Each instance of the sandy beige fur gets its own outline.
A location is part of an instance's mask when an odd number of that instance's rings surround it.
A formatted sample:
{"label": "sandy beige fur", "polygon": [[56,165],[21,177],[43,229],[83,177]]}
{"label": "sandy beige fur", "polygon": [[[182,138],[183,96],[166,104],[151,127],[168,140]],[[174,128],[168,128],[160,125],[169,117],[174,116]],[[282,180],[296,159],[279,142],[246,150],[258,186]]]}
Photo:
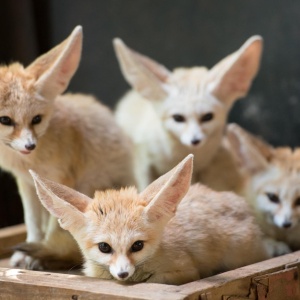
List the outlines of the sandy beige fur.
{"label": "sandy beige fur", "polygon": [[[93,200],[75,191],[41,177],[32,171],[38,194],[43,205],[55,216],[59,219],[62,227],[70,231],[78,243],[86,260],[84,273],[89,276],[132,282],[151,282],[173,284],[181,284],[208,276],[217,272],[232,269],[268,258],[265,246],[261,238],[261,233],[245,201],[241,198],[229,192],[215,192],[202,185],[198,184],[189,187],[192,174],[192,155],[188,155],[180,164],[148,186],[142,193],[138,194],[136,188],[128,188],[117,191],[96,192]],[[112,251],[108,253],[103,253],[98,249],[103,241],[112,247]],[[144,246],[138,251],[132,251],[135,244],[142,241]]]}
{"label": "sandy beige fur", "polygon": [[[201,181],[215,189],[222,190],[230,190],[235,187],[232,180],[226,182],[216,181],[211,173],[219,173],[218,169],[228,168],[218,163],[224,161],[223,157],[226,151],[223,147],[222,141],[228,114],[235,101],[247,94],[259,68],[262,49],[262,39],[258,36],[253,36],[245,42],[240,49],[226,57],[209,70],[205,67],[177,68],[171,71],[149,58],[129,48],[119,39],[114,40],[115,49],[123,75],[133,89],[121,99],[116,109],[116,117],[117,121],[131,138],[135,146],[135,171],[139,190],[143,190],[149,183],[169,170],[190,153],[194,153],[194,182]],[[215,170],[211,171],[206,168],[212,164]],[[178,120],[178,116],[185,119]],[[238,175],[232,174],[233,178]]]}
{"label": "sandy beige fur", "polygon": [[228,128],[228,137],[231,142],[231,149],[242,172],[244,177],[244,194],[255,211],[263,232],[268,236],[275,239],[286,243],[294,250],[300,250],[300,148],[293,149],[289,147],[273,147],[261,139],[251,134],[235,124],[231,124]]}
{"label": "sandy beige fur", "polygon": [[[19,63],[0,67],[0,164],[1,168],[11,173],[15,176],[24,207],[25,221],[27,228],[27,242],[43,242],[48,255],[54,263],[55,259],[81,261],[81,256],[75,242],[67,232],[61,230],[54,220],[49,220],[49,215],[41,205],[36,194],[33,182],[28,170],[32,169],[46,177],[92,196],[96,189],[105,189],[129,185],[134,183],[131,168],[131,148],[130,143],[116,124],[111,111],[91,96],[79,94],[71,94],[59,95],[66,89],[71,78],[76,70],[80,60],[82,40],[82,30],[79,25],[65,41],[34,61],[31,65],[25,68]],[[48,265],[47,258],[43,257],[43,252],[39,252],[39,244],[33,244],[39,260],[35,260],[17,251],[12,258],[11,262],[13,266],[25,266],[31,268],[40,268]],[[41,121],[35,124],[33,120],[37,116],[41,116]],[[7,121],[8,116],[12,124],[2,124]],[[36,149],[30,149],[34,145]],[[30,247],[25,249],[29,251]]]}

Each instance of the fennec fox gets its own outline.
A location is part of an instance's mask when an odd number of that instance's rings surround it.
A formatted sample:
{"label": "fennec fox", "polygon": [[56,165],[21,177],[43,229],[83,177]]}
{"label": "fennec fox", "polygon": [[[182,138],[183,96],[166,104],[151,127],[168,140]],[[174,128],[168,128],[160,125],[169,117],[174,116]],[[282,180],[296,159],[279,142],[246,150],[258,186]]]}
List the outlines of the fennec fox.
{"label": "fennec fox", "polygon": [[[73,257],[81,259],[80,252],[77,248],[75,242],[68,232],[62,231],[55,221],[49,219],[49,213],[45,211],[37,197],[33,182],[28,170],[32,169],[45,176],[91,196],[96,189],[103,189],[123,186],[133,184],[133,177],[131,173],[131,166],[130,143],[116,124],[110,110],[90,96],[68,94],[61,96],[78,66],[80,60],[82,44],[82,28],[78,25],[67,39],[47,53],[38,58],[26,68],[18,63],[0,67],[0,93],[1,97],[0,106],[0,167],[15,176],[23,204],[27,231],[27,242],[38,242],[43,241],[50,246],[54,252],[48,252],[52,260],[63,258],[65,262]],[[38,264],[33,268],[38,268],[43,262],[43,256],[39,262],[31,259],[20,252],[16,252],[10,261],[13,266],[32,266],[33,261]]]}
{"label": "fennec fox", "polygon": [[84,195],[62,185],[43,178],[31,171],[41,203],[57,218],[62,228],[69,230],[79,244],[85,259],[85,274],[89,276],[132,282],[151,282],[171,284],[181,284],[202,278],[221,271],[235,268],[269,258],[261,238],[261,233],[252,216],[245,201],[231,192],[214,192],[203,185],[197,184],[190,187],[192,172],[192,155],[189,155],[176,167],[155,181],[139,194],[136,189],[132,187],[118,190],[97,191],[93,200]]}
{"label": "fennec fox", "polygon": [[263,231],[266,235],[280,241],[287,243],[292,250],[300,250],[300,148],[292,149],[288,147],[281,147],[275,148],[258,138],[244,130],[236,124],[229,124],[227,134],[232,146],[232,152],[235,156],[239,165],[245,176],[245,196],[253,207]]}
{"label": "fennec fox", "polygon": [[130,137],[135,145],[135,171],[139,190],[142,190],[152,181],[172,168],[187,155],[192,152],[195,156],[194,165],[193,182],[199,182],[199,172],[209,165],[217,153],[221,143],[228,114],[234,102],[248,93],[252,82],[259,69],[262,50],[262,38],[258,36],[253,36],[237,51],[223,59],[210,70],[204,67],[178,68],[172,72],[153,60],[130,49],[119,39],[114,39],[114,45],[123,75],[133,89],[122,98],[116,108],[116,120]]}

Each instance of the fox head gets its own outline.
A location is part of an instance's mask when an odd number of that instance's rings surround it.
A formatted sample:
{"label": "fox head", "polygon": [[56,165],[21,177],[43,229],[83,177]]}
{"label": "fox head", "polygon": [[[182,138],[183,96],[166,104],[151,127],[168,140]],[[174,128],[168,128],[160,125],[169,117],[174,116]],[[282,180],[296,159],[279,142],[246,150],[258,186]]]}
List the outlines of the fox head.
{"label": "fox head", "polygon": [[[189,189],[192,173],[193,156],[189,155],[173,169],[149,185],[142,193],[138,194],[136,189],[132,187],[119,190],[97,191],[93,200],[84,195],[62,185],[42,178],[32,171],[30,171],[35,183],[37,193],[42,203],[51,214],[58,218],[62,228],[69,230],[79,244],[86,261],[86,275],[99,277],[103,277],[103,272],[109,272],[109,276],[121,281],[130,280],[136,276],[140,276],[136,270],[152,258],[159,246],[164,227],[175,214],[177,206]],[[99,271],[90,271],[98,267]]]}
{"label": "fox head", "polygon": [[257,212],[275,226],[282,229],[287,229],[292,228],[300,224],[300,149],[293,149],[286,147],[275,148],[258,138],[247,132],[235,124],[230,124],[227,131],[232,151],[242,171],[244,171],[249,181],[250,196],[254,202],[254,206]]}
{"label": "fox head", "polygon": [[222,135],[230,108],[237,99],[246,96],[250,88],[251,84],[259,69],[262,50],[262,38],[258,36],[253,36],[237,51],[223,59],[210,70],[204,67],[182,68],[176,69],[172,72],[162,65],[149,58],[130,49],[118,38],[114,39],[114,47],[123,74],[128,83],[142,96],[152,104],[167,132],[182,144],[189,147],[200,147],[213,135]]}
{"label": "fox head", "polygon": [[82,39],[82,30],[81,26],[77,26],[68,38],[60,44],[45,54],[36,59],[35,61],[25,68],[20,63],[14,63],[10,65],[0,67],[0,93],[1,97],[0,104],[0,140],[6,145],[23,154],[29,154],[37,145],[37,141],[46,131],[52,115],[54,100],[56,96],[64,92],[68,85],[70,80],[78,67],[81,55]]}

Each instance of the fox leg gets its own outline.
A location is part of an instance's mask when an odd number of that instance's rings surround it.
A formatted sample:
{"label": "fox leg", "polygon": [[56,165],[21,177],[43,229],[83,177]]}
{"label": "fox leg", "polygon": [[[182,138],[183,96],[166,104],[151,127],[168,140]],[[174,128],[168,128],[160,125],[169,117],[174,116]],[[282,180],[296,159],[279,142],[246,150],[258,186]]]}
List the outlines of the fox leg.
{"label": "fox leg", "polygon": [[50,215],[50,219],[48,228],[44,242],[45,249],[49,249],[48,250],[50,254],[48,260],[45,254],[44,264],[47,269],[62,269],[79,266],[81,265],[83,261],[80,249],[75,240],[69,232],[61,228],[56,218]]}
{"label": "fox leg", "polygon": [[18,244],[16,248],[24,253],[32,259],[27,261],[26,268],[36,270],[59,270],[64,269],[77,268],[81,266],[83,261],[80,250],[76,242],[69,232],[60,227],[56,218],[52,216],[50,216],[47,233],[43,241]]}
{"label": "fox leg", "polygon": [[[41,241],[44,237],[45,233],[45,229],[47,225],[49,218],[49,214],[44,208],[41,204],[36,193],[34,186],[18,178],[17,183],[23,206],[24,216],[27,231],[27,235],[26,242],[37,242]],[[26,267],[30,259],[26,254],[18,251],[16,251],[12,256],[10,260],[11,266],[16,267]]]}
{"label": "fox leg", "polygon": [[[26,243],[19,244],[15,248],[23,253],[22,254],[27,256],[25,268],[37,270],[46,270],[67,269],[82,264],[82,258],[80,250],[77,244],[70,233],[60,227],[56,218],[48,214],[47,222],[42,235],[41,238],[35,239],[31,239],[27,238]],[[74,186],[73,182],[69,180],[61,180],[65,186]],[[38,198],[34,188],[34,192],[39,205],[42,206]],[[36,209],[33,214],[37,214],[39,213]]]}
{"label": "fox leg", "polygon": [[273,257],[279,256],[290,253],[292,252],[290,248],[285,242],[279,241],[267,236],[264,236],[263,239],[263,243],[266,250],[270,258]]}

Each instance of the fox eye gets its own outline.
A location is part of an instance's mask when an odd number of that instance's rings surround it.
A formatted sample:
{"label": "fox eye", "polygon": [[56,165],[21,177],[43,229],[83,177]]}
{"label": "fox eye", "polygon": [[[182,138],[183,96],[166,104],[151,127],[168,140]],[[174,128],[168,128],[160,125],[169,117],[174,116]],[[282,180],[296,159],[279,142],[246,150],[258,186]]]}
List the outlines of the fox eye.
{"label": "fox eye", "polygon": [[131,247],[131,252],[137,252],[143,249],[144,245],[144,242],[142,241],[137,241],[133,243]]}
{"label": "fox eye", "polygon": [[279,198],[276,194],[272,193],[266,193],[267,196],[270,201],[274,203],[280,203],[280,199]]}
{"label": "fox eye", "polygon": [[172,116],[175,122],[185,122],[185,117],[179,114],[175,114]]}
{"label": "fox eye", "polygon": [[33,118],[31,122],[32,125],[35,125],[40,123],[42,119],[42,116],[41,115],[37,115],[34,117]]}
{"label": "fox eye", "polygon": [[111,247],[108,243],[102,242],[101,241],[98,245],[99,250],[103,253],[106,253],[107,254],[112,252],[112,248]]}
{"label": "fox eye", "polygon": [[14,124],[11,118],[7,116],[3,116],[1,117],[0,118],[0,122],[2,125],[9,126],[13,126]]}
{"label": "fox eye", "polygon": [[298,197],[295,201],[295,206],[300,206],[300,197]]}
{"label": "fox eye", "polygon": [[202,122],[207,122],[213,119],[214,118],[214,114],[212,113],[207,113],[203,115],[200,120]]}

